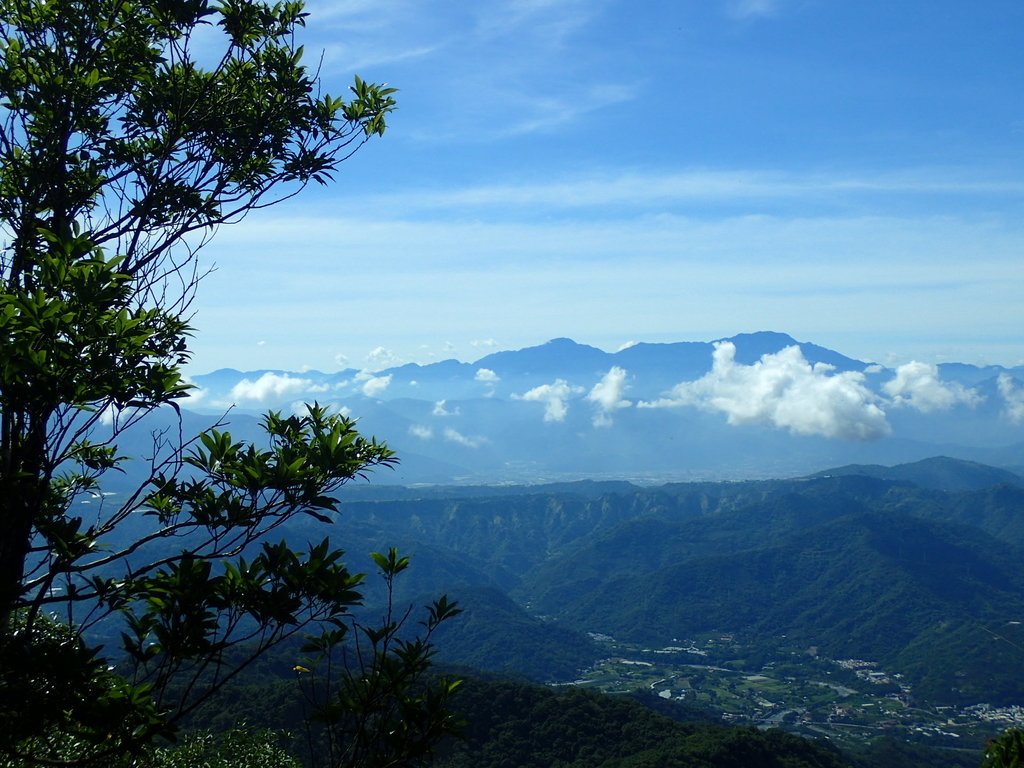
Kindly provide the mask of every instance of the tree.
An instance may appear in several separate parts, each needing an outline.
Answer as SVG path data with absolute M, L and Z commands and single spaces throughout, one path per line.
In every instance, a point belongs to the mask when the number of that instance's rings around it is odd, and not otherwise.
M 982 768 L 1022 768 L 1024 764 L 1024 730 L 1012 728 L 1006 730 L 996 738 L 990 740 L 986 745 L 983 755 Z
M 428 607 L 421 635 L 408 638 L 408 624 L 413 609 L 398 611 L 393 601 L 395 580 L 410 564 L 392 548 L 387 555 L 375 553 L 371 556 L 387 587 L 387 607 L 378 627 L 355 624 L 356 634 L 350 643 L 327 632 L 304 648 L 312 654 L 309 665 L 322 674 L 322 680 L 308 668 L 297 666 L 307 699 L 313 706 L 317 720 L 323 727 L 323 749 L 331 766 L 338 768 L 389 768 L 393 766 L 426 764 L 433 756 L 433 750 L 443 736 L 462 728 L 448 708 L 449 698 L 462 681 L 427 679 L 434 653 L 431 638 L 437 627 L 462 611 L 443 596 Z
M 310 182 L 327 183 L 341 164 L 369 138 L 384 133 L 395 90 L 356 79 L 347 100 L 320 93 L 318 76 L 303 65 L 295 36 L 307 17 L 297 0 L 0 0 L 0 632 L 0 747 L 24 760 L 102 761 L 149 740 L 267 648 L 319 621 L 339 624 L 358 600 L 361 576 L 349 572 L 327 538 L 302 553 L 267 538 L 275 529 L 299 514 L 331 522 L 339 485 L 396 460 L 386 445 L 359 436 L 353 422 L 314 404 L 302 415 L 264 417 L 265 442 L 243 445 L 218 427 L 185 441 L 173 430 L 154 431 L 152 455 L 130 461 L 118 453 L 118 438 L 152 412 L 177 408 L 189 389 L 181 371 L 189 356 L 189 307 L 203 272 L 196 255 L 221 226 L 295 194 Z M 112 674 L 106 652 L 88 643 L 89 632 L 117 617 L 129 667 Z M 146 470 L 136 491 L 88 508 L 80 503 L 114 472 Z
M 198 732 L 191 734 L 178 746 L 158 750 L 153 760 L 153 768 L 191 768 L 200 765 L 210 768 L 300 768 L 300 764 L 280 748 L 275 742 L 275 735 L 271 732 L 263 731 L 251 732 L 244 730 L 233 730 L 225 733 L 218 738 L 214 734 Z

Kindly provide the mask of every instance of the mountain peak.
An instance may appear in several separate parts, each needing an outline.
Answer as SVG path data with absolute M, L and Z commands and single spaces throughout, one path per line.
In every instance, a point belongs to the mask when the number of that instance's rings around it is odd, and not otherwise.
M 558 337 L 550 340 L 541 346 L 586 346 L 578 343 L 573 339 L 566 337 Z
M 565 375 L 565 371 L 580 367 L 589 369 L 595 365 L 599 367 L 608 364 L 610 354 L 595 347 L 579 343 L 566 337 L 558 337 L 538 346 L 528 347 L 515 351 L 504 351 L 491 354 L 477 361 L 475 365 L 495 370 L 500 374 L 508 373 Z

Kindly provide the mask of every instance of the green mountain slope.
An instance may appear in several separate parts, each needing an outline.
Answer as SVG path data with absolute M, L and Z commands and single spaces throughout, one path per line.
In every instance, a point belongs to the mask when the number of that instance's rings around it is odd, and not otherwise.
M 838 768 L 849 765 L 840 755 L 825 746 L 777 731 L 680 723 L 653 712 L 629 698 L 596 694 L 575 689 L 556 691 L 516 683 L 469 681 L 458 695 L 457 706 L 468 720 L 463 740 L 450 742 L 435 763 L 436 768 L 493 768 L 508 766 L 527 768 L 750 768 Z

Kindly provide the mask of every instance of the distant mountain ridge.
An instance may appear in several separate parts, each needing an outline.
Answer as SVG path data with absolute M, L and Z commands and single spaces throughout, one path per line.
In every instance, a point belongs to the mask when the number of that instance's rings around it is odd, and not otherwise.
M 957 460 L 947 457 L 933 457 L 916 462 L 889 467 L 878 465 L 849 465 L 816 473 L 815 477 L 842 476 L 846 475 L 872 477 L 888 480 L 904 481 L 923 487 L 947 491 L 957 491 L 980 490 L 1001 484 L 1024 487 L 1024 478 L 1013 472 L 988 466 L 980 463 Z
M 765 477 L 802 474 L 830 466 L 907 463 L 939 454 L 999 466 L 1024 466 L 1024 369 L 952 363 L 939 365 L 909 364 L 891 369 L 777 332 L 764 331 L 704 342 L 636 343 L 611 353 L 565 338 L 518 350 L 492 352 L 471 363 L 449 360 L 422 365 L 412 363 L 374 371 L 345 370 L 336 372 L 222 369 L 192 378 L 198 390 L 183 407 L 213 416 L 230 409 L 235 430 L 253 429 L 249 415 L 272 409 L 291 410 L 314 399 L 359 417 L 362 430 L 387 441 L 403 459 L 394 479 L 403 483 L 541 482 L 589 477 L 627 479 L 649 483 L 676 479 Z

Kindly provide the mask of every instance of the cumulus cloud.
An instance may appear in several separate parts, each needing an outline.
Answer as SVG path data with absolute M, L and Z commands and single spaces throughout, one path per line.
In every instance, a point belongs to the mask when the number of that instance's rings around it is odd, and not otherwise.
M 362 386 L 362 392 L 368 397 L 376 397 L 385 391 L 391 383 L 392 375 L 383 376 L 374 376 L 365 380 Z
M 937 365 L 913 361 L 897 367 L 895 377 L 883 385 L 882 390 L 892 398 L 893 405 L 911 407 L 923 412 L 942 411 L 947 410 L 960 403 L 973 408 L 984 399 L 975 389 L 968 388 L 957 382 L 942 382 Z
M 414 424 L 409 427 L 409 433 L 418 438 L 425 440 L 431 439 L 433 435 L 433 430 L 428 426 Z
M 594 427 L 606 427 L 612 425 L 612 414 L 617 410 L 631 406 L 632 402 L 622 398 L 626 388 L 627 371 L 621 367 L 613 366 L 590 391 L 586 399 L 594 404 L 597 410 L 593 419 Z
M 444 439 L 462 446 L 472 448 L 477 448 L 487 442 L 487 439 L 479 436 L 475 437 L 466 436 L 451 428 L 444 429 Z
M 292 376 L 288 374 L 279 374 L 267 372 L 254 381 L 245 377 L 233 386 L 229 394 L 229 399 L 234 402 L 239 403 L 247 401 L 262 403 L 273 400 L 291 397 L 304 392 L 322 392 L 327 390 L 326 385 L 317 385 L 310 379 Z
M 500 381 L 500 377 L 493 370 L 485 368 L 481 368 L 476 371 L 475 378 L 476 381 L 493 383 Z
M 431 415 L 442 417 L 456 416 L 460 414 L 460 408 L 455 406 L 454 410 L 448 410 L 446 406 L 446 400 L 436 401 Z
M 366 357 L 366 361 L 370 369 L 375 370 L 379 370 L 398 365 L 403 361 L 390 350 L 382 346 L 378 346 L 369 352 Z
M 736 364 L 736 346 L 730 342 L 720 342 L 715 345 L 712 370 L 701 379 L 676 385 L 668 398 L 652 402 L 641 402 L 639 407 L 659 407 L 687 405 L 724 413 L 731 425 L 761 424 L 786 429 L 795 434 L 864 440 L 878 438 L 890 432 L 883 410 L 876 403 L 877 397 L 864 385 L 864 374 L 857 372 L 834 373 L 834 366 L 820 363 L 811 366 L 797 346 L 788 347 L 775 354 L 767 354 L 751 366 Z
M 209 392 L 198 386 L 186 378 L 185 383 L 191 386 L 186 395 L 190 406 L 195 406 L 207 398 Z
M 997 383 L 999 391 L 1005 402 L 1004 415 L 1016 424 L 1024 423 L 1024 389 L 1019 388 L 1015 379 L 1008 374 L 1004 373 L 998 377 Z
M 545 404 L 544 422 L 564 422 L 568 409 L 567 399 L 584 391 L 582 387 L 569 385 L 567 381 L 559 379 L 552 383 L 538 386 L 521 395 L 513 395 L 513 399 L 541 402 Z

